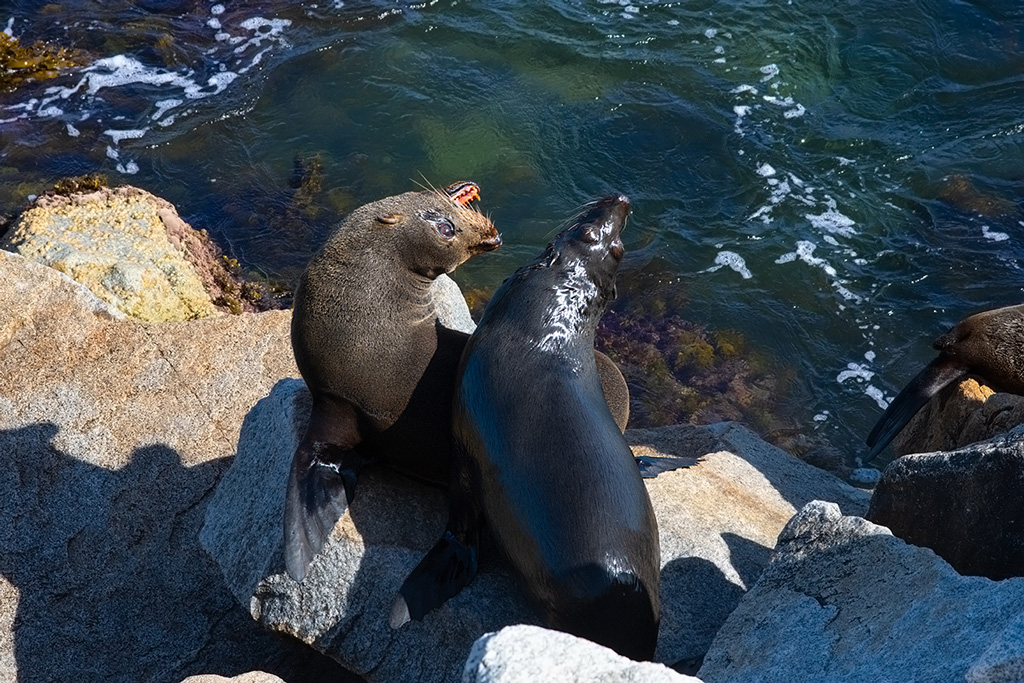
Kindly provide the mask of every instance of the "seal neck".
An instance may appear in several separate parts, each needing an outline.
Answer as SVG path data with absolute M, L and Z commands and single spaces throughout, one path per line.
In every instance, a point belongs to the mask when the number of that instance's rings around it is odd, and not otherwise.
M 586 352 L 592 354 L 596 325 L 604 311 L 608 296 L 590 279 L 583 262 L 559 263 L 556 268 L 541 260 L 522 268 L 499 289 L 480 322 L 479 329 L 486 329 L 485 320 L 489 318 L 502 318 L 516 321 L 515 329 L 521 334 L 524 346 L 546 353 L 575 356 Z

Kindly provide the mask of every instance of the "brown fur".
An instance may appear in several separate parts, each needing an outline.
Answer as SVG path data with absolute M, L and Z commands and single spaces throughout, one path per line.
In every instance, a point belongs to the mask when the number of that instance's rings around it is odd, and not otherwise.
M 940 355 L 928 365 L 899 393 L 879 419 L 865 441 L 871 449 L 864 460 L 869 461 L 876 457 L 930 399 L 950 383 L 967 375 L 973 375 L 994 389 L 1011 393 L 1024 394 L 1024 304 L 981 312 L 967 317 L 935 341 L 933 345 Z
M 450 272 L 472 255 L 495 249 L 501 241 L 493 224 L 479 212 L 464 207 L 437 191 L 422 191 L 386 198 L 358 208 L 341 224 L 310 263 L 296 290 L 291 337 L 297 365 L 314 398 L 308 431 L 296 453 L 286 506 L 286 562 L 293 577 L 300 580 L 310 559 L 318 551 L 351 496 L 360 464 L 375 460 L 417 477 L 446 486 L 450 459 L 450 408 L 455 369 L 468 336 L 437 324 L 431 285 L 438 275 Z M 449 220 L 456 233 L 449 240 L 438 231 L 437 217 Z

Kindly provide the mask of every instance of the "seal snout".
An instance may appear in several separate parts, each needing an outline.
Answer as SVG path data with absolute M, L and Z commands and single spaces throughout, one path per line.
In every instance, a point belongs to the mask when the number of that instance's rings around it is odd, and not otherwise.
M 584 241 L 596 244 L 602 242 L 607 245 L 621 248 L 620 234 L 625 225 L 631 206 L 629 198 L 623 194 L 615 194 L 603 198 L 594 203 L 586 212 L 577 219 L 577 224 L 583 227 L 579 235 Z
M 479 252 L 487 252 L 495 250 L 502 245 L 502 238 L 500 233 L 495 232 L 494 236 L 484 240 L 479 243 Z

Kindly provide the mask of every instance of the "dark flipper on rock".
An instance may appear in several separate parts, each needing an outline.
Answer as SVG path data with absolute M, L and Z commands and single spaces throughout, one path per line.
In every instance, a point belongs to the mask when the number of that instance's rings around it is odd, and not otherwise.
M 628 423 L 629 413 L 629 391 L 625 380 L 616 364 L 604 353 L 594 350 L 595 361 L 606 403 L 620 431 L 624 432 Z
M 481 519 L 472 497 L 466 487 L 457 483 L 453 483 L 450 493 L 449 518 L 445 534 L 418 564 L 402 584 L 392 605 L 389 622 L 393 629 L 399 628 L 411 619 L 419 621 L 429 612 L 439 607 L 469 584 L 475 576 L 478 566 L 479 538 Z M 453 482 L 458 481 L 458 477 L 453 477 Z
M 927 365 L 893 400 L 878 421 L 866 439 L 866 443 L 871 449 L 862 462 L 867 463 L 874 459 L 892 440 L 924 405 L 936 394 L 950 383 L 966 373 L 963 367 L 944 356 L 940 356 Z
M 322 547 L 337 521 L 345 511 L 354 494 L 356 479 L 362 459 L 355 451 L 342 449 L 322 442 L 304 442 L 298 448 L 294 456 L 286 494 L 284 527 L 284 556 L 287 573 L 296 581 L 302 581 L 311 560 Z
M 444 536 L 426 555 L 403 583 L 393 603 L 389 619 L 390 626 L 395 630 L 411 620 L 422 620 L 426 614 L 440 606 L 467 586 L 476 574 L 478 549 L 476 545 L 459 539 L 450 531 L 446 531 Z
M 696 465 L 701 461 L 702 457 L 678 456 L 635 456 L 635 460 L 640 471 L 642 478 L 655 478 L 661 473 L 677 469 L 687 468 Z

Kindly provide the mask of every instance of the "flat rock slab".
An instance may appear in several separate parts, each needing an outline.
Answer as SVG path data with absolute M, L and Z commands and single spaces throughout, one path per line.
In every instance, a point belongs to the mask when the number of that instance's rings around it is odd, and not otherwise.
M 564 633 L 527 625 L 515 625 L 481 637 L 473 646 L 463 672 L 462 683 L 536 683 L 540 681 L 549 681 L 561 683 L 591 683 L 598 681 L 621 683 L 700 683 L 699 679 L 680 674 L 660 664 L 648 662 L 635 662 L 595 643 Z
M 982 578 L 961 576 L 930 550 L 908 545 L 885 529 L 858 517 L 844 517 L 835 504 L 816 501 L 801 509 L 781 534 L 772 562 L 719 631 L 698 675 L 707 683 L 858 681 L 963 681 L 970 671 L 974 682 L 1016 681 L 1021 678 L 1003 677 L 998 672 L 1021 671 L 1020 616 L 1024 610 L 1024 578 L 995 582 Z
M 1024 427 L 1019 427 L 1005 435 L 955 451 L 904 456 L 891 463 L 885 470 L 873 494 L 867 518 L 875 523 L 889 527 L 892 533 L 910 543 L 932 549 L 962 574 L 999 579 L 1024 576 Z
M 323 551 L 313 561 L 301 585 L 285 575 L 281 556 L 285 484 L 291 459 L 308 416 L 309 398 L 302 382 L 282 382 L 247 415 L 238 446 L 238 456 L 211 501 L 200 540 L 220 565 L 235 597 L 266 627 L 298 637 L 371 681 L 457 681 L 475 639 L 510 624 L 536 621 L 493 550 L 483 547 L 480 573 L 469 587 L 421 622 L 413 622 L 394 632 L 387 625 L 391 602 L 402 581 L 442 533 L 447 512 L 444 493 L 380 468 L 363 471 L 354 503 L 340 519 Z M 863 514 L 868 495 L 774 448 L 734 422 L 707 427 L 682 426 L 626 432 L 637 454 L 705 456 L 700 465 L 646 480 L 660 526 L 662 553 L 662 622 L 656 660 L 672 664 L 701 658 L 723 621 L 766 564 L 777 535 L 798 507 L 818 496 L 837 500 L 850 513 Z

